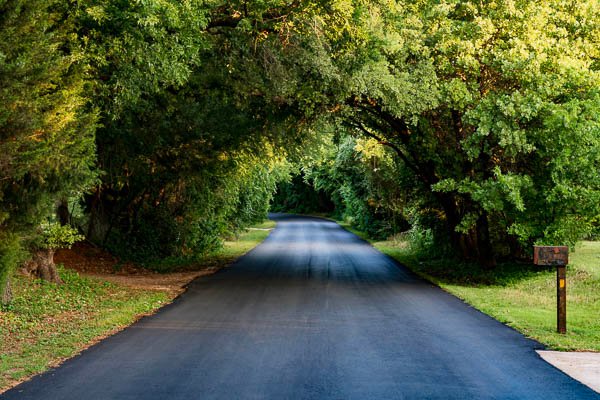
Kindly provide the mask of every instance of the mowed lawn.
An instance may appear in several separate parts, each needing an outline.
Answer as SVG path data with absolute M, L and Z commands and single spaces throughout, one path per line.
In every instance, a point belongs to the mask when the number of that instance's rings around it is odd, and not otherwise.
M 580 243 L 570 255 L 570 264 L 567 270 L 567 335 L 556 334 L 556 273 L 554 268 L 544 268 L 521 264 L 510 264 L 500 265 L 495 271 L 475 271 L 472 266 L 445 262 L 426 261 L 415 256 L 405 242 L 388 241 L 373 242 L 374 246 L 483 312 L 556 350 L 600 351 L 600 242 L 592 242 L 588 241 Z
M 136 288 L 81 276 L 75 271 L 59 266 L 59 272 L 65 284 L 57 285 L 16 275 L 13 281 L 14 301 L 10 306 L 0 310 L 0 393 L 20 381 L 45 370 L 76 354 L 96 341 L 129 325 L 142 315 L 152 313 L 173 299 L 174 293 Z M 275 223 L 271 220 L 241 233 L 237 238 L 225 242 L 222 249 L 206 257 L 202 264 L 212 267 L 225 265 L 247 252 L 264 240 Z

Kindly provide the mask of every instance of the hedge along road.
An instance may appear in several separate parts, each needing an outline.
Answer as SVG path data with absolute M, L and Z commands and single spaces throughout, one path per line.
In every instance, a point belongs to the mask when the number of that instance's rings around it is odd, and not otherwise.
M 541 360 L 534 351 L 540 345 L 468 306 L 456 298 L 419 279 L 361 240 L 332 222 L 321 219 L 278 214 L 274 216 L 279 224 L 266 241 L 229 268 L 192 283 L 185 294 L 155 315 L 143 319 L 128 329 L 100 343 L 59 367 L 18 386 L 0 397 L 10 399 L 324 399 L 597 399 L 599 395 Z

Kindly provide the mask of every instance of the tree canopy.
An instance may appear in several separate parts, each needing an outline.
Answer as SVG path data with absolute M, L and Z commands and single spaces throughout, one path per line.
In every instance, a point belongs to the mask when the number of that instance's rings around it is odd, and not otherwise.
M 295 66 L 302 74 L 302 84 L 312 88 L 311 99 L 319 104 L 338 126 L 349 134 L 369 137 L 390 148 L 414 179 L 403 187 L 407 191 L 417 186 L 421 192 L 416 201 L 417 214 L 430 213 L 433 207 L 440 217 L 434 223 L 445 228 L 444 237 L 465 257 L 492 264 L 497 256 L 523 257 L 534 242 L 571 244 L 589 232 L 600 205 L 598 195 L 599 83 L 598 58 L 599 8 L 597 2 L 490 2 L 421 1 L 408 3 L 387 2 L 333 2 L 313 19 L 315 25 L 305 26 L 308 32 L 313 31 L 312 42 L 302 44 L 303 60 L 313 60 L 313 65 L 303 62 L 298 69 L 293 57 L 287 57 L 289 69 Z M 311 36 L 304 31 L 301 36 L 307 42 Z
M 152 0 L 141 2 L 100 1 L 0 0 L 0 286 L 9 275 L 49 219 L 71 224 L 93 242 L 143 263 L 188 262 L 218 245 L 222 239 L 251 222 L 264 217 L 277 183 L 301 164 L 305 181 L 330 195 L 335 206 L 378 235 L 417 228 L 461 257 L 492 266 L 497 258 L 527 258 L 532 243 L 575 243 L 598 226 L 600 207 L 600 6 L 593 0 L 533 2 L 516 0 L 482 2 L 474 1 L 326 0 L 199 1 Z

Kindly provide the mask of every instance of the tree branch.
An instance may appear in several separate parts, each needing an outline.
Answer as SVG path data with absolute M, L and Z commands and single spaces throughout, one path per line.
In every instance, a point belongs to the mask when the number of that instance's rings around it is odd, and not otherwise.
M 215 17 L 210 20 L 206 27 L 206 30 L 223 27 L 228 28 L 236 28 L 242 19 L 250 17 L 251 11 L 248 10 L 248 2 L 243 2 L 243 12 L 238 11 L 227 6 L 223 6 L 216 9 L 214 13 Z M 286 6 L 267 10 L 260 15 L 257 15 L 253 18 L 257 21 L 267 22 L 273 20 L 278 20 L 287 16 L 302 4 L 299 0 L 295 0 Z
M 423 179 L 428 184 L 428 180 L 426 176 L 422 174 L 418 166 L 412 162 L 409 158 L 399 146 L 391 142 L 387 141 L 375 134 L 369 131 L 360 121 L 352 120 L 350 125 L 360 130 L 363 134 L 376 140 L 382 145 L 389 147 L 394 150 L 397 154 L 402 160 L 412 171 Z

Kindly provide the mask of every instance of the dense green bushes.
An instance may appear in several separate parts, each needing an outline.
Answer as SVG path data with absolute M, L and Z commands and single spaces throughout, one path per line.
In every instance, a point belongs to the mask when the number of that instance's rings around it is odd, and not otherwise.
M 277 181 L 277 164 L 270 165 L 257 161 L 244 160 L 243 165 L 238 165 L 238 169 L 228 168 L 223 175 L 212 173 L 195 174 L 194 180 L 188 179 L 175 187 L 167 186 L 161 194 L 160 201 L 149 197 L 138 202 L 139 209 L 130 208 L 132 215 L 123 214 L 120 225 L 116 225 L 106 232 L 105 240 L 106 246 L 118 255 L 155 267 L 193 262 L 200 256 L 219 247 L 224 238 L 233 235 L 242 228 L 266 218 L 268 206 Z

